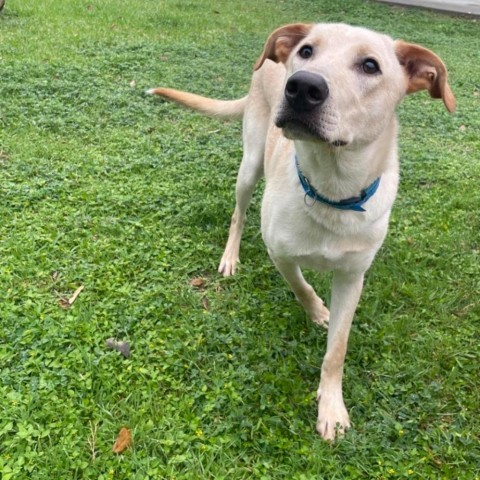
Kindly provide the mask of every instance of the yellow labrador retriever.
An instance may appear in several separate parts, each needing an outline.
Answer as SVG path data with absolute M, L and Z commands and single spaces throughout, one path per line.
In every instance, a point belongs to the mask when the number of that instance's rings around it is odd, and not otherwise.
M 320 325 L 328 326 L 328 338 L 318 391 L 318 409 L 317 432 L 328 441 L 351 426 L 342 393 L 343 367 L 352 320 L 362 290 L 364 275 L 385 237 L 399 179 L 396 108 L 405 95 L 424 89 L 434 98 L 441 98 L 450 113 L 455 109 L 455 99 L 447 82 L 446 68 L 438 56 L 423 47 L 399 41 L 367 29 L 340 24 L 290 24 L 275 30 L 269 37 L 257 63 L 248 95 L 240 100 L 226 101 L 210 99 L 172 89 L 158 88 L 148 91 L 206 114 L 223 118 L 243 118 L 244 153 L 236 184 L 236 203 L 226 247 L 218 270 L 226 276 L 234 274 L 238 262 L 240 241 L 247 208 L 257 181 L 264 173 L 266 184 L 261 213 L 263 238 L 272 260 L 312 319 Z M 330 312 L 301 274 L 301 267 L 334 272 Z

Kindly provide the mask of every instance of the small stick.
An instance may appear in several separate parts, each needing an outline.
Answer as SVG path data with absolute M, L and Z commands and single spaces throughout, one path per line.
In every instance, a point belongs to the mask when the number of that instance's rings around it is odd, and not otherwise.
M 76 289 L 72 296 L 68 299 L 68 303 L 70 306 L 75 302 L 77 298 L 84 288 L 84 285 L 82 285 Z
M 71 297 L 67 299 L 67 298 L 63 297 L 59 299 L 59 303 L 60 305 L 63 309 L 67 309 L 71 307 L 76 300 L 77 298 L 84 288 L 83 284 L 81 286 L 77 288 Z

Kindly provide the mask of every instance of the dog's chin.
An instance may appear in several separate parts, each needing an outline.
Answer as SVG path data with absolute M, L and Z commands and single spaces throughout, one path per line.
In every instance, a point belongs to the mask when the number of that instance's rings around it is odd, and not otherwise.
M 336 147 L 346 146 L 348 143 L 340 139 L 335 139 L 329 138 L 329 136 L 315 125 L 303 121 L 295 118 L 284 118 L 279 115 L 275 123 L 277 127 L 281 128 L 285 137 L 291 140 L 300 140 L 313 142 L 324 143 Z

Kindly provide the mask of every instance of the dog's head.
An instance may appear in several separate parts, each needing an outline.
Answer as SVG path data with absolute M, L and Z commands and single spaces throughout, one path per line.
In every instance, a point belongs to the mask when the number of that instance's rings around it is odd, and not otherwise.
M 385 35 L 362 28 L 339 24 L 292 24 L 277 29 L 269 36 L 262 54 L 255 65 L 257 71 L 267 59 L 283 63 L 287 71 L 284 95 L 279 107 L 276 123 L 288 138 L 327 142 L 335 147 L 353 144 L 367 144 L 375 140 L 391 121 L 396 107 L 405 95 L 424 89 L 434 98 L 442 98 L 447 109 L 451 112 L 455 109 L 455 99 L 447 82 L 447 71 L 441 59 L 432 52 L 420 46 L 393 39 Z

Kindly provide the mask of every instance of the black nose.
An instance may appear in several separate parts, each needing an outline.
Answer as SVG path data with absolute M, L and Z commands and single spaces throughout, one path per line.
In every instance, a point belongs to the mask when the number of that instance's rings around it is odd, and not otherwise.
M 320 75 L 314 73 L 303 71 L 299 71 L 292 75 L 287 81 L 285 89 L 285 96 L 290 106 L 297 111 L 309 111 L 323 104 L 329 95 L 329 89 L 326 80 Z

